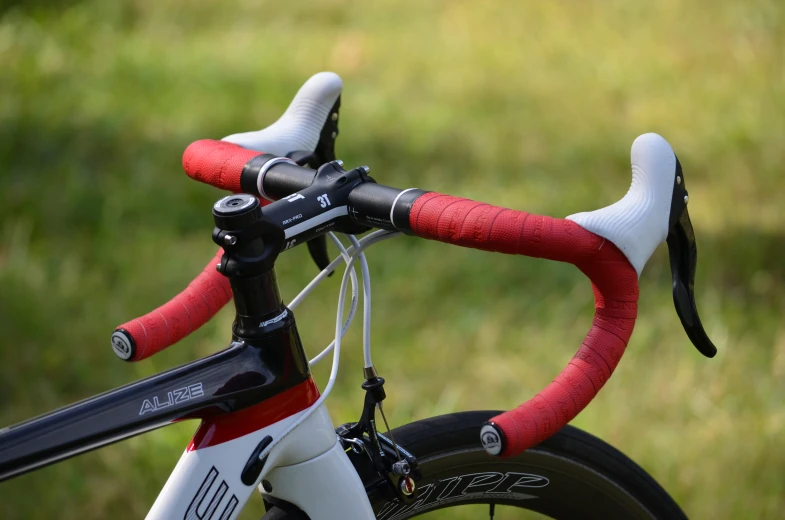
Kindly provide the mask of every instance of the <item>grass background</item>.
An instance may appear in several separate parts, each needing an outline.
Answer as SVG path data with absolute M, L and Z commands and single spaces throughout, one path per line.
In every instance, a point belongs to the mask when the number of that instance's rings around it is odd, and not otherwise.
M 701 318 L 720 351 L 714 360 L 703 359 L 687 341 L 672 306 L 666 248 L 657 250 L 641 279 L 640 317 L 625 359 L 593 404 L 573 422 L 618 447 L 652 473 L 693 518 L 781 518 L 785 500 L 785 327 L 780 318 L 785 305 L 783 162 L 785 152 L 785 7 L 780 1 L 566 1 L 540 2 L 396 1 L 222 2 L 85 0 L 4 2 L 0 7 L 0 424 L 10 424 L 215 351 L 227 343 L 232 314 L 228 309 L 175 348 L 135 365 L 121 363 L 109 349 L 113 327 L 162 303 L 182 289 L 212 254 L 210 206 L 222 193 L 187 179 L 180 167 L 181 151 L 193 140 L 259 128 L 275 120 L 304 80 L 317 71 L 334 70 L 345 81 L 338 155 L 349 165 L 369 164 L 378 181 L 400 187 L 415 186 L 556 216 L 599 207 L 620 199 L 629 184 L 629 145 L 638 134 L 656 130 L 672 143 L 684 167 L 701 258 L 696 285 Z M 406 238 L 378 245 L 369 255 L 374 283 L 374 361 L 388 381 L 388 409 L 394 424 L 459 410 L 513 407 L 548 383 L 573 354 L 590 321 L 592 305 L 588 282 L 571 266 L 472 251 Z M 1 519 L 143 518 L 196 426 L 186 422 L 0 484 Z M 353 420 L 361 410 L 361 348 L 357 326 L 346 344 L 340 380 L 329 403 L 335 423 Z M 329 342 L 338 281 L 333 279 L 297 311 L 304 343 L 312 354 Z M 316 273 L 304 249 L 287 252 L 277 271 L 284 295 L 289 299 Z M 262 505 L 252 501 L 244 518 L 257 518 Z

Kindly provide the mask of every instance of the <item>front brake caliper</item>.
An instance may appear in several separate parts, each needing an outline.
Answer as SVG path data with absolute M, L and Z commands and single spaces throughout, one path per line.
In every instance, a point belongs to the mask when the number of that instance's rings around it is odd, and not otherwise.
M 358 423 L 344 424 L 335 430 L 361 478 L 372 472 L 382 479 L 376 479 L 378 484 L 374 489 L 367 489 L 368 493 L 377 492 L 389 499 L 397 498 L 407 505 L 413 503 L 417 497 L 417 488 L 416 483 L 421 477 L 417 460 L 411 453 L 395 443 L 394 439 L 386 437 L 377 431 L 375 415 L 376 408 L 386 396 L 383 387 L 384 379 L 376 375 L 362 384 L 363 388 L 366 392 L 362 415 Z

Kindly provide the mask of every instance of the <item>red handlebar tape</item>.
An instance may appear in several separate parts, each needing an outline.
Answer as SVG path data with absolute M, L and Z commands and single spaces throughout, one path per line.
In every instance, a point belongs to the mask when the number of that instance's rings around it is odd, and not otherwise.
M 167 303 L 145 315 L 123 324 L 117 328 L 112 336 L 113 349 L 118 356 L 129 361 L 138 361 L 156 353 L 179 341 L 211 319 L 232 297 L 229 280 L 216 270 L 216 264 L 220 263 L 223 250 L 219 249 L 215 256 L 195 279 L 179 294 Z
M 421 237 L 470 248 L 542 258 L 574 264 L 591 280 L 595 297 L 595 314 L 592 326 L 579 350 L 564 370 L 541 392 L 515 409 L 498 415 L 489 421 L 504 435 L 500 456 L 512 456 L 547 439 L 574 418 L 595 396 L 609 378 L 623 354 L 632 332 L 637 314 L 637 302 L 639 293 L 637 273 L 623 254 L 610 242 L 582 228 L 572 221 L 536 215 L 431 192 L 423 195 L 415 201 L 410 214 L 410 224 L 414 234 Z
M 184 152 L 182 161 L 183 167 L 188 176 L 201 182 L 236 193 L 241 191 L 240 179 L 245 164 L 253 158 L 262 154 L 262 152 L 246 149 L 234 144 L 222 141 L 208 140 L 199 140 L 189 145 Z

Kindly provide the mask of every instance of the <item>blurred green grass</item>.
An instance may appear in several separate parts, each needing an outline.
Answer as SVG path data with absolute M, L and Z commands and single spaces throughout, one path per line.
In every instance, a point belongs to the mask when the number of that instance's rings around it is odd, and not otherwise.
M 628 145 L 642 132 L 657 131 L 672 143 L 685 169 L 700 252 L 697 290 L 702 319 L 721 352 L 713 360 L 702 359 L 689 343 L 671 306 L 667 253 L 659 249 L 641 279 L 640 316 L 630 346 L 613 379 L 574 423 L 615 445 L 648 470 L 694 518 L 781 518 L 785 500 L 785 343 L 783 165 L 785 147 L 785 9 L 780 1 L 540 2 L 254 2 L 41 0 L 0 3 L 0 424 L 10 424 L 209 353 L 226 344 L 232 316 L 229 310 L 176 347 L 138 365 L 121 364 L 110 351 L 108 337 L 114 326 L 165 301 L 181 289 L 212 255 L 210 205 L 221 193 L 184 177 L 179 163 L 182 150 L 193 140 L 262 127 L 277 118 L 301 83 L 317 70 L 335 70 L 345 81 L 338 155 L 349 165 L 370 164 L 378 181 L 400 187 L 417 186 L 558 217 L 618 200 L 629 183 Z M 374 361 L 388 382 L 389 408 L 394 425 L 455 410 L 511 408 L 547 384 L 575 351 L 593 311 L 587 282 L 572 267 L 464 250 L 407 238 L 381 244 L 369 253 L 374 284 Z M 182 423 L 0 484 L 0 515 L 3 519 L 143 517 L 196 426 Z M 361 347 L 356 329 L 346 344 L 341 377 L 329 405 L 336 423 L 353 420 L 360 410 Z M 302 337 L 311 353 L 330 341 L 337 281 L 331 281 L 297 311 Z M 304 250 L 288 252 L 278 269 L 283 293 L 290 298 L 316 273 Z M 257 518 L 261 505 L 252 501 L 244 518 Z

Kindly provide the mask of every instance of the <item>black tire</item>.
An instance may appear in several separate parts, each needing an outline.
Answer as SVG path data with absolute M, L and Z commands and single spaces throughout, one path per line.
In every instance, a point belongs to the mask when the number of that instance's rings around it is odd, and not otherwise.
M 398 502 L 372 498 L 372 506 L 379 520 L 404 520 L 438 509 L 473 504 L 496 504 L 498 513 L 506 506 L 530 510 L 557 519 L 599 518 L 606 519 L 682 519 L 686 517 L 674 500 L 640 467 L 616 449 L 601 440 L 569 425 L 539 445 L 515 457 L 501 459 L 487 455 L 479 442 L 479 432 L 483 423 L 500 412 L 474 411 L 451 414 L 415 422 L 393 430 L 394 439 L 418 459 L 423 477 L 418 483 L 419 500 L 410 507 Z M 288 506 L 286 511 L 273 507 L 262 520 L 304 520 L 309 518 L 296 508 Z

